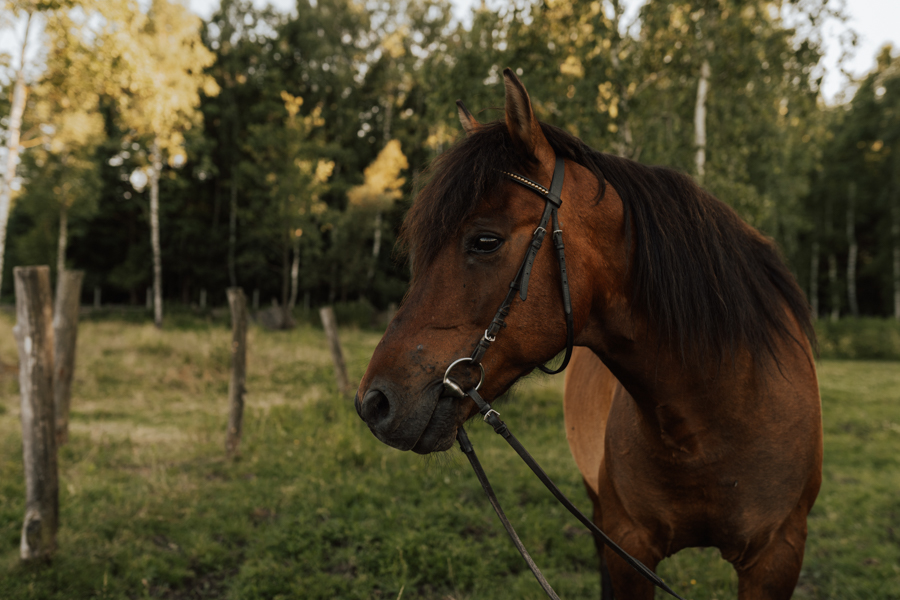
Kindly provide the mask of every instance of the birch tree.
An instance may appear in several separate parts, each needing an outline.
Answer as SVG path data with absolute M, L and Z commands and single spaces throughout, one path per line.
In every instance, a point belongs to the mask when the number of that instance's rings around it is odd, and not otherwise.
M 0 185 L 0 290 L 2 290 L 2 279 L 6 240 L 6 233 L 13 189 L 16 183 L 16 169 L 19 162 L 21 128 L 27 93 L 25 68 L 29 39 L 36 13 L 42 6 L 36 2 L 32 1 L 4 2 L 4 9 L 9 10 L 16 16 L 21 16 L 24 20 L 24 33 L 20 47 L 18 64 L 13 75 L 13 84 L 12 99 L 6 134 L 5 158 Z
M 93 153 L 105 137 L 103 120 L 100 111 L 98 90 L 103 90 L 108 82 L 110 70 L 105 56 L 100 52 L 102 36 L 88 28 L 86 22 L 97 15 L 87 12 L 59 11 L 47 19 L 46 36 L 46 70 L 35 88 L 32 120 L 37 127 L 40 145 L 35 148 L 36 162 L 41 168 L 40 178 L 52 185 L 52 192 L 59 209 L 59 224 L 56 273 L 59 280 L 66 267 L 69 213 L 75 203 L 94 204 L 98 186 L 96 165 L 93 161 Z
M 367 272 L 367 281 L 372 280 L 380 253 L 382 234 L 382 213 L 402 196 L 402 187 L 407 180 L 399 174 L 410 166 L 398 140 L 390 140 L 364 172 L 364 183 L 349 190 L 348 197 L 350 204 L 358 209 L 366 209 L 374 211 L 374 233 L 370 267 Z
M 186 160 L 183 148 L 185 130 L 200 124 L 201 114 L 198 109 L 201 89 L 207 96 L 218 94 L 218 87 L 213 79 L 204 73 L 204 69 L 212 64 L 215 56 L 202 44 L 199 33 L 201 21 L 181 4 L 167 0 L 153 0 L 147 13 L 136 13 L 129 27 L 132 33 L 132 48 L 123 47 L 122 59 L 128 63 L 122 94 L 118 96 L 120 117 L 124 125 L 148 146 L 149 165 L 147 171 L 149 181 L 151 242 L 153 257 L 153 288 L 154 322 L 158 328 L 162 328 L 162 268 L 160 242 L 159 201 L 159 183 L 164 164 L 174 167 L 181 166 Z

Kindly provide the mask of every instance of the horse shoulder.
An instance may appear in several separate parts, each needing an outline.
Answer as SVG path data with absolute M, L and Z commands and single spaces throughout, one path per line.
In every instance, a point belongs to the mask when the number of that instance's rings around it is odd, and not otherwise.
M 583 347 L 576 347 L 573 352 L 570 364 L 566 372 L 564 402 L 564 412 L 566 435 L 570 450 L 587 486 L 597 495 L 599 487 L 599 473 L 604 454 L 605 435 L 609 412 L 617 391 L 621 390 L 621 385 L 609 370 L 591 350 Z

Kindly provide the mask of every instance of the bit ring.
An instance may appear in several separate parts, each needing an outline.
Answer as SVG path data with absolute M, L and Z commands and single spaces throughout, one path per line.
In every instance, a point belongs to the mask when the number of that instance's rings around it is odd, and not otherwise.
M 449 379 L 449 375 L 451 371 L 457 364 L 468 361 L 469 362 L 473 362 L 472 357 L 463 357 L 465 358 L 458 359 L 450 364 L 445 373 L 443 380 L 443 384 L 447 389 L 451 390 L 461 397 L 466 395 L 457 383 Z M 478 390 L 481 386 L 485 378 L 485 370 L 482 364 L 477 363 L 481 370 L 481 377 L 474 389 Z

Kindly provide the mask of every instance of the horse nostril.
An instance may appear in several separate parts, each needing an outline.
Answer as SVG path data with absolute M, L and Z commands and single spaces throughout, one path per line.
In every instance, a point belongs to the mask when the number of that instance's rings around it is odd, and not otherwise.
M 359 397 L 359 392 L 357 391 L 355 395 L 354 402 L 354 406 L 359 416 L 362 417 L 361 409 L 361 405 Z
M 373 427 L 377 426 L 389 416 L 390 410 L 390 402 L 386 395 L 379 390 L 373 389 L 366 393 L 360 411 L 360 415 L 365 422 Z

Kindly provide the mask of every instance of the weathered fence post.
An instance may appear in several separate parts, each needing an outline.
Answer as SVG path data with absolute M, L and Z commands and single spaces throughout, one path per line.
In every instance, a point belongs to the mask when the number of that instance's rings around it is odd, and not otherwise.
M 335 375 L 340 393 L 344 394 L 348 394 L 351 390 L 340 344 L 335 316 L 331 306 L 325 306 L 320 309 L 320 318 L 329 343 L 330 348 L 335 368 Z
M 64 270 L 58 274 L 58 278 L 53 320 L 54 346 L 53 390 L 54 396 L 56 442 L 57 446 L 66 444 L 68 440 L 68 426 L 71 397 L 71 386 L 74 375 L 81 289 L 84 272 Z
M 234 457 L 238 455 L 242 431 L 242 417 L 243 413 L 246 375 L 246 356 L 247 314 L 246 298 L 241 288 L 228 288 L 227 295 L 232 317 L 231 368 L 231 375 L 229 387 L 229 418 L 225 446 L 228 457 Z
M 49 556 L 55 549 L 58 524 L 58 482 L 53 393 L 54 349 L 49 266 L 14 267 L 17 321 L 14 330 L 19 352 L 21 416 L 23 439 L 23 457 L 26 485 L 26 509 L 20 544 L 20 557 L 25 561 Z

